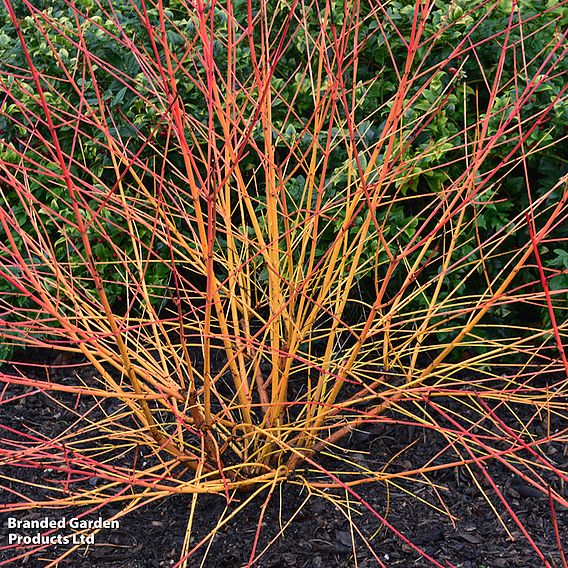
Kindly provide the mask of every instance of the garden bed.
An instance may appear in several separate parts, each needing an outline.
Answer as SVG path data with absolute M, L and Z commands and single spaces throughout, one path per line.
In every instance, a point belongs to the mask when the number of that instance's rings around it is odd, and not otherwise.
M 373 483 L 353 487 L 360 497 L 414 544 L 444 566 L 461 566 L 470 568 L 538 566 L 544 564 L 506 512 L 500 522 L 487 499 L 502 513 L 503 508 L 480 469 L 473 465 L 469 474 L 464 466 L 430 472 L 427 478 L 398 479 L 392 484 Z M 362 568 L 380 565 L 358 534 L 353 537 L 357 529 L 370 543 L 376 556 L 387 566 L 433 566 L 378 521 L 374 516 L 351 495 L 348 508 L 345 490 L 323 490 L 330 499 L 308 494 L 301 480 L 304 476 L 313 482 L 328 481 L 322 473 L 300 466 L 291 482 L 276 487 L 264 516 L 253 566 L 260 568 L 294 567 L 307 568 L 356 566 Z M 96 535 L 95 545 L 82 548 L 61 562 L 61 566 L 156 567 L 178 563 L 188 520 L 191 496 L 173 495 L 145 505 L 121 518 L 119 529 L 104 529 Z M 389 412 L 389 423 L 369 425 L 344 439 L 334 459 L 321 455 L 319 461 L 328 471 L 343 471 L 341 478 L 348 481 L 356 463 L 369 471 L 410 471 L 428 464 L 448 463 L 458 457 L 439 432 L 402 423 L 404 418 Z M 72 404 L 72 396 L 61 393 L 49 399 L 27 387 L 12 385 L 4 390 L 0 410 L 0 425 L 53 438 L 72 423 L 74 412 L 81 414 L 92 408 L 88 416 L 94 423 L 114 408 L 108 399 L 96 407 L 86 397 Z M 493 460 L 487 463 L 487 471 L 529 534 L 552 566 L 562 566 L 548 497 L 512 473 L 505 465 Z M 193 554 L 188 566 L 228 568 L 248 565 L 259 522 L 259 513 L 267 497 L 264 491 L 218 531 L 209 550 L 206 544 Z M 198 497 L 191 544 L 199 543 L 218 523 L 250 496 L 244 493 L 232 495 L 229 505 L 224 495 L 202 495 Z M 3 467 L 2 474 L 25 482 L 17 488 L 27 497 L 41 502 L 49 496 L 40 487 L 51 475 L 37 468 Z M 10 516 L 23 520 L 69 517 L 85 512 L 80 508 L 62 511 L 43 508 L 3 515 L 0 537 L 4 546 L 10 531 L 5 520 Z M 566 426 L 565 417 L 554 415 L 531 421 L 526 406 L 510 406 L 510 414 L 530 423 L 539 437 L 545 436 L 547 427 L 556 432 Z M 50 370 L 51 380 L 62 384 L 80 379 L 86 384 L 94 384 L 97 375 L 89 366 L 78 365 Z M 568 466 L 565 445 L 552 443 L 539 446 L 541 451 L 562 470 Z M 27 561 L 26 566 L 42 566 L 65 551 L 65 546 L 50 546 Z M 568 542 L 568 511 L 557 505 L 555 513 L 562 542 Z M 41 359 L 48 357 L 38 352 L 33 365 L 18 369 L 41 379 L 46 374 Z M 457 401 L 450 398 L 437 401 L 439 406 L 460 411 L 465 425 L 470 418 Z M 89 514 L 87 518 L 109 518 L 119 510 L 115 503 Z M 560 487 L 552 474 L 543 474 L 545 482 L 568 498 L 568 486 Z M 0 558 L 5 562 L 22 550 L 3 549 Z M 260 554 L 286 524 L 287 528 L 264 553 Z M 4 493 L 3 502 L 17 501 L 16 496 Z M 3 437 L 9 438 L 11 433 L 3 428 Z M 344 502 L 340 509 L 330 501 Z M 85 483 L 96 486 L 96 478 Z M 454 517 L 453 523 L 443 508 Z

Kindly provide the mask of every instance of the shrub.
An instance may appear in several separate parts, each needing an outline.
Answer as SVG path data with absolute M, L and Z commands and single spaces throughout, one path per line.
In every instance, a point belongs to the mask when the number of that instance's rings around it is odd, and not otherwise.
M 25 430 L 9 431 L 16 439 L 4 452 L 4 463 L 52 469 L 62 477 L 45 486 L 53 495 L 42 506 L 99 505 L 126 500 L 147 500 L 170 493 L 228 492 L 253 488 L 257 493 L 286 480 L 303 464 L 328 476 L 328 486 L 344 488 L 356 498 L 352 485 L 363 481 L 388 482 L 391 472 L 373 472 L 348 481 L 320 464 L 317 455 L 362 425 L 388 420 L 393 408 L 418 425 L 435 428 L 463 445 L 463 463 L 482 466 L 504 439 L 511 443 L 498 459 L 548 495 L 536 472 L 517 469 L 518 449 L 534 443 L 523 426 L 510 429 L 486 402 L 527 404 L 533 414 L 550 402 L 530 380 L 538 373 L 568 373 L 562 342 L 566 332 L 566 270 L 558 243 L 566 239 L 566 175 L 556 167 L 566 113 L 564 4 L 537 11 L 531 3 L 480 5 L 438 2 L 376 4 L 230 1 L 225 3 L 101 3 L 85 0 L 50 6 L 7 3 L 2 38 L 18 37 L 19 47 L 3 43 L 0 175 L 2 186 L 0 267 L 4 341 L 79 354 L 98 372 L 99 383 L 60 384 L 2 373 L 6 385 L 24 384 L 46 394 L 57 390 L 94 400 L 116 399 L 121 405 L 95 426 L 113 442 L 101 453 L 87 414 L 59 436 L 29 444 Z M 468 436 L 432 399 L 450 395 L 501 429 L 497 440 Z M 84 488 L 85 478 L 105 480 L 95 490 Z M 137 459 L 142 444 L 154 458 Z M 550 491 L 552 501 L 567 503 L 558 491 Z M 20 501 L 6 505 L 6 510 L 28 507 Z M 117 457 L 133 463 L 126 474 Z M 426 464 L 407 476 L 426 475 Z M 562 476 L 544 457 L 544 467 Z M 306 473 L 301 482 L 317 487 Z

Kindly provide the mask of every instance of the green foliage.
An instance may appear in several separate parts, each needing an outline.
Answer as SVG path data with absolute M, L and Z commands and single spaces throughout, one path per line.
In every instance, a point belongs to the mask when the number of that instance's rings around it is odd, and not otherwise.
M 426 220 L 428 212 L 420 213 L 421 195 L 441 192 L 467 169 L 465 146 L 480 134 L 467 129 L 490 110 L 486 136 L 495 135 L 510 111 L 520 84 L 536 75 L 568 14 L 565 4 L 543 11 L 539 2 L 519 1 L 516 17 L 524 22 L 505 33 L 511 16 L 507 3 L 500 3 L 493 9 L 439 0 L 427 21 L 412 71 L 420 77 L 405 95 L 405 111 L 400 139 L 410 142 L 392 150 L 404 165 L 393 184 L 407 200 L 379 213 L 379 219 L 390 218 L 384 235 L 400 248 L 411 242 L 419 225 Z M 19 24 L 51 107 L 59 111 L 58 138 L 64 153 L 79 157 L 71 167 L 73 176 L 93 184 L 112 187 L 116 174 L 101 128 L 88 120 L 88 105 L 98 105 L 98 92 L 105 102 L 106 126 L 132 157 L 141 150 L 149 163 L 165 151 L 171 163 L 183 164 L 180 149 L 170 143 L 164 126 L 171 104 L 164 91 L 156 91 L 157 70 L 142 69 L 129 43 L 135 41 L 140 50 L 154 50 L 150 30 L 159 27 L 158 8 L 149 9 L 144 17 L 134 4 L 112 1 L 108 5 L 82 0 L 73 3 L 35 3 L 42 12 L 33 16 L 23 12 Z M 42 113 L 36 87 L 29 72 L 19 72 L 28 67 L 17 33 L 6 10 L 0 11 L 0 75 L 12 95 L 4 100 L 0 110 L 0 159 L 17 165 L 22 160 L 37 163 L 37 173 L 32 180 L 16 169 L 13 174 L 19 183 L 26 183 L 60 262 L 75 265 L 84 263 L 85 252 L 79 238 L 71 251 L 53 215 L 71 223 L 74 214 L 61 172 L 53 166 L 54 151 L 46 125 L 37 119 Z M 528 195 L 541 196 L 567 167 L 565 148 L 561 144 L 568 119 L 568 102 L 555 99 L 563 87 L 565 76 L 558 72 L 537 85 L 522 111 L 529 122 L 524 124 L 526 159 L 512 171 L 500 173 L 478 203 L 475 222 L 469 217 L 457 248 L 460 255 L 472 254 L 476 240 L 484 240 L 508 221 L 512 208 L 528 204 Z M 360 47 L 354 94 L 356 98 L 354 149 L 364 169 L 367 154 L 380 137 L 399 86 L 408 50 L 403 39 L 412 33 L 414 2 L 390 2 L 385 7 L 385 19 L 363 18 L 357 34 Z M 272 76 L 274 139 L 285 154 L 291 147 L 303 153 L 313 141 L 304 119 L 315 111 L 313 86 L 301 63 L 308 56 L 306 37 L 318 33 L 320 22 L 316 13 L 308 12 L 292 20 L 290 39 Z M 194 141 L 204 148 L 211 142 L 207 94 L 197 87 L 206 80 L 198 55 L 190 49 L 197 37 L 198 17 L 173 0 L 165 5 L 166 40 L 173 55 L 184 62 L 177 75 L 177 94 L 194 120 Z M 330 220 L 317 245 L 316 260 L 320 259 L 345 222 L 340 202 L 357 169 L 352 151 L 342 145 L 331 147 L 332 175 L 321 181 L 319 169 L 312 183 L 325 188 Z M 105 226 L 93 226 L 89 236 L 103 279 L 115 282 L 113 258 L 132 252 L 126 227 L 112 222 L 110 210 Z M 147 252 L 155 260 L 145 277 L 157 297 L 169 281 L 169 271 L 158 247 L 152 244 Z M 76 26 L 81 25 L 85 46 L 102 63 L 74 83 L 66 75 L 82 63 Z M 235 77 L 246 83 L 255 64 L 248 41 L 241 41 L 234 55 Z M 305 173 L 299 169 L 289 175 L 286 190 L 289 209 L 314 205 L 300 202 L 306 183 Z M 499 87 L 490 107 L 491 85 L 499 64 L 499 44 L 518 44 L 516 64 L 509 60 L 504 65 Z M 12 208 L 23 233 L 34 230 L 27 206 L 8 189 L 3 198 Z M 480 177 L 492 172 L 514 148 L 516 140 L 500 142 L 478 173 Z M 371 238 L 363 247 L 363 267 L 357 279 L 372 278 L 377 245 Z M 77 145 L 74 125 L 65 123 L 77 107 L 84 108 L 83 132 L 92 135 Z M 278 2 L 272 8 L 274 41 L 289 12 L 290 3 Z M 260 196 L 263 187 L 257 154 L 243 152 L 243 169 L 255 173 Z M 228 67 L 227 54 L 217 38 L 212 43 L 213 56 L 221 74 Z M 257 102 L 243 92 L 235 100 L 244 115 L 254 116 Z M 228 33 L 226 13 L 219 7 L 215 14 L 216 38 Z M 323 144 L 348 124 L 318 130 L 318 143 Z M 247 2 L 233 2 L 236 20 L 246 25 Z M 449 271 L 447 289 L 452 291 L 464 277 L 463 271 Z M 355 235 L 364 215 L 360 210 L 349 222 L 349 234 Z M 109 287 L 109 298 L 115 303 L 125 293 L 116 283 Z M 341 25 L 344 10 L 341 2 L 333 2 L 336 25 Z M 252 143 L 262 143 L 263 134 L 258 124 L 252 131 Z M 5 281 L 0 281 L 0 291 L 6 301 L 13 288 Z M 331 70 L 348 85 L 353 81 L 348 71 Z M 465 280 L 463 293 L 479 284 L 473 276 Z M 559 258 L 550 250 L 543 260 L 556 266 Z M 490 277 L 502 269 L 503 263 L 495 262 L 488 268 Z M 266 215 L 266 205 L 259 199 L 257 212 L 261 221 Z M 393 289 L 403 281 L 405 273 L 393 275 Z M 565 275 L 555 277 L 550 285 L 563 287 Z M 471 45 L 462 45 L 462 38 L 471 30 Z M 100 190 L 98 206 L 104 207 L 104 191 Z M 215 136 L 224 136 L 218 124 L 214 124 Z M 558 238 L 567 238 L 566 229 L 558 229 Z M 385 157 L 378 157 L 377 178 Z M 160 64 L 167 65 L 159 44 Z M 183 69 L 192 69 L 193 77 L 185 76 Z M 167 172 L 166 179 L 175 179 L 175 172 Z M 427 300 L 418 296 L 417 308 Z M 536 281 L 536 274 L 523 276 Z

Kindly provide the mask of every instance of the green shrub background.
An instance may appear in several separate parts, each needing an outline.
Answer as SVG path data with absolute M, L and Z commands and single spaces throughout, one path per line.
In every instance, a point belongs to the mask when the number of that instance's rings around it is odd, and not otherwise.
M 445 26 L 443 34 L 414 62 L 425 70 L 449 57 L 467 30 L 477 28 L 471 38 L 479 42 L 474 55 L 452 61 L 419 96 L 404 119 L 409 131 L 400 137 L 413 142 L 395 151 L 401 152 L 409 174 L 401 193 L 413 198 L 396 203 L 388 213 L 392 231 L 405 227 L 399 238 L 410 241 L 421 218 L 418 214 L 421 194 L 442 191 L 444 182 L 460 177 L 466 167 L 462 146 L 464 126 L 477 121 L 477 108 L 484 109 L 489 96 L 483 72 L 490 76 L 499 62 L 494 35 L 507 28 L 511 5 L 506 2 L 490 13 L 481 8 L 468 15 L 468 2 L 437 1 L 424 35 L 425 42 Z M 84 35 L 90 51 L 104 62 L 95 72 L 112 120 L 111 130 L 132 155 L 141 150 L 149 164 L 163 149 L 167 136 L 162 117 L 166 111 L 163 99 L 146 80 L 133 53 L 126 46 L 109 40 L 108 32 L 128 38 L 150 51 L 149 35 L 140 27 L 140 16 L 131 4 L 111 0 L 121 31 L 93 0 L 76 0 L 75 5 L 92 16 L 86 22 L 63 2 L 35 2 L 72 38 L 78 22 L 84 26 Z M 18 165 L 17 150 L 38 164 L 38 174 L 29 182 L 34 201 L 47 205 L 65 219 L 73 216 L 66 189 L 41 138 L 49 141 L 49 133 L 23 115 L 16 100 L 27 109 L 41 113 L 32 81 L 20 79 L 20 69 L 28 68 L 17 34 L 5 9 L 0 9 L 0 76 L 8 83 L 14 100 L 3 100 L 0 109 L 0 158 Z M 395 67 L 404 64 L 406 49 L 394 26 L 405 36 L 410 33 L 415 2 L 388 2 L 383 25 L 385 35 L 376 32 L 377 22 L 367 18 L 358 35 L 365 42 L 361 50 L 357 74 L 358 111 L 355 120 L 359 126 L 357 146 L 362 155 L 379 137 L 398 83 Z M 308 145 L 310 135 L 303 132 L 303 120 L 314 111 L 310 82 L 297 71 L 298 63 L 306 59 L 304 30 L 299 27 L 274 73 L 273 84 L 280 92 L 273 105 L 274 137 L 280 147 L 299 142 L 300 149 Z M 49 45 L 37 28 L 37 24 L 22 5 L 20 25 L 51 102 L 60 110 L 61 122 L 81 99 L 70 86 L 53 52 L 71 69 L 76 49 L 64 35 L 52 29 Z M 568 120 L 568 104 L 563 100 L 554 107 L 554 113 L 527 139 L 529 180 L 534 198 L 549 190 L 568 167 L 565 139 Z M 501 172 L 490 195 L 484 194 L 475 221 L 482 240 L 496 231 L 529 201 L 522 162 L 511 171 Z M 84 128 L 93 138 L 75 146 L 72 126 L 61 126 L 58 131 L 63 151 L 82 157 L 71 167 L 73 175 L 93 184 L 93 207 L 97 204 L 96 176 L 111 187 L 115 181 L 109 152 L 95 125 L 86 116 Z M 522 30 L 529 75 L 533 75 L 545 58 L 550 37 L 541 30 L 546 23 L 551 31 L 568 23 L 568 7 L 549 2 L 522 0 L 517 4 L 525 20 L 532 16 Z M 107 226 L 94 228 L 91 237 L 104 279 L 115 280 L 113 259 L 117 252 L 110 243 L 130 253 L 126 228 L 115 222 L 111 211 L 106 213 Z M 181 3 L 165 2 L 169 43 L 181 57 L 196 32 L 195 23 Z M 180 74 L 177 89 L 187 111 L 207 129 L 208 114 L 206 96 Z M 568 289 L 568 252 L 550 243 L 539 250 L 547 267 L 566 271 L 550 280 L 551 289 Z M 81 265 L 84 252 L 78 238 L 72 251 L 52 218 L 44 217 L 58 260 Z M 564 86 L 561 74 L 543 84 L 525 109 L 532 117 L 549 105 Z M 347 153 L 338 147 L 331 156 L 336 168 L 327 172 L 326 191 L 340 194 L 346 184 Z M 416 120 L 429 109 L 455 74 L 460 74 L 460 88 L 449 90 L 446 107 L 419 131 L 412 135 Z M 534 313 L 516 311 L 515 305 L 493 311 L 491 318 L 522 322 L 529 318 L 547 323 L 548 312 L 535 308 Z M 165 263 L 153 262 L 146 278 L 158 301 L 168 285 L 169 271 Z M 515 99 L 515 82 L 525 79 L 506 63 L 502 84 L 508 85 L 495 103 L 505 114 L 508 102 Z M 0 278 L 0 312 L 7 305 L 31 306 L 29 299 Z M 2 189 L 4 201 L 12 208 L 24 233 L 34 231 L 23 205 L 9 189 Z M 370 242 L 364 251 L 367 269 L 359 274 L 359 289 L 364 296 L 366 287 L 373 287 L 375 250 Z M 305 180 L 300 170 L 288 180 L 288 208 L 298 207 Z M 343 222 L 339 205 L 316 247 L 321 255 Z M 245 81 L 253 66 L 247 42 L 241 42 L 237 72 Z M 468 229 L 461 237 L 458 254 L 463 257 L 474 251 L 475 223 L 468 219 Z M 483 168 L 495 168 L 511 150 L 512 144 L 499 144 Z M 116 282 L 108 287 L 109 299 L 118 306 L 123 299 L 124 290 Z M 149 254 L 159 260 L 168 252 L 151 243 L 151 231 L 140 236 L 149 243 Z M 290 1 L 273 2 L 276 21 L 285 19 Z M 215 62 L 222 70 L 227 61 L 221 42 L 214 46 Z M 246 0 L 233 2 L 236 18 L 246 22 Z M 81 85 L 89 102 L 96 104 L 96 95 L 89 79 Z M 168 157 L 183 170 L 180 150 L 170 144 Z M 255 153 L 243 157 L 244 169 L 255 175 Z M 305 13 L 308 31 L 319 26 L 316 13 Z M 447 290 L 453 290 L 464 274 L 450 272 Z M 462 293 L 483 284 L 472 277 L 465 281 Z M 263 217 L 262 179 L 258 179 L 258 212 Z M 334 1 L 335 19 L 340 24 L 343 13 L 342 1 Z M 529 270 L 519 276 L 527 282 L 538 281 L 538 274 Z M 216 25 L 221 34 L 227 19 L 219 9 Z M 497 259 L 488 268 L 490 274 L 497 274 L 503 267 Z M 292 101 L 297 118 L 287 118 L 287 101 Z M 568 225 L 557 229 L 558 240 L 568 238 Z M 239 100 L 244 112 L 254 113 L 253 103 Z M 158 26 L 156 9 L 147 11 L 151 24 Z M 9 356 L 11 345 L 0 346 L 0 358 Z M 509 42 L 521 41 L 519 28 L 512 31 Z M 422 156 L 433 139 L 437 142 L 435 152 Z M 416 310 L 428 304 L 425 298 L 415 297 Z M 260 266 L 256 277 L 261 282 L 267 277 Z M 393 287 L 405 276 L 394 274 Z M 252 135 L 261 140 L 260 127 Z M 140 97 L 141 93 L 154 104 L 148 104 Z M 103 69 L 110 65 L 116 76 Z M 175 183 L 176 172 L 167 173 Z M 518 237 L 526 240 L 526 232 Z

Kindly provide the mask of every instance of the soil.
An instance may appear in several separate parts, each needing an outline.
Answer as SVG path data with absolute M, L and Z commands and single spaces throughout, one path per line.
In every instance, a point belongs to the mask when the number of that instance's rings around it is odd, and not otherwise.
M 326 479 L 312 468 L 297 471 L 294 479 L 275 488 L 263 517 L 261 513 L 268 490 L 253 499 L 217 532 L 213 540 L 196 551 L 188 561 L 188 567 L 237 568 L 248 565 L 260 521 L 260 531 L 253 568 L 369 568 L 373 566 L 424 567 L 434 565 L 382 524 L 363 502 L 378 512 L 407 539 L 443 566 L 477 568 L 563 566 L 548 497 L 512 473 L 510 469 L 495 459 L 484 466 L 529 535 L 547 559 L 543 562 L 505 509 L 479 467 L 443 469 L 428 474 L 429 483 L 420 483 L 420 479 L 398 480 L 396 484 L 373 483 L 353 487 L 359 498 L 337 489 L 310 494 L 301 481 L 302 477 Z M 119 529 L 100 531 L 95 546 L 84 548 L 59 563 L 62 567 L 152 568 L 177 564 L 189 517 L 191 496 L 170 496 L 143 506 L 121 519 Z M 318 461 L 327 469 L 340 472 L 346 480 L 352 467 L 342 459 L 374 471 L 398 471 L 414 469 L 426 463 L 438 464 L 458 459 L 459 446 L 455 448 L 437 431 L 405 424 L 393 414 L 389 423 L 371 425 L 345 439 L 334 456 L 322 455 Z M 10 385 L 0 394 L 0 453 L 13 436 L 5 427 L 28 425 L 37 432 L 54 433 L 66 416 L 61 406 L 31 393 L 29 387 Z M 44 566 L 64 551 L 65 546 L 53 546 L 28 559 L 11 562 L 17 551 L 6 547 L 8 533 L 7 518 L 32 519 L 69 517 L 80 512 L 43 509 L 0 514 L 0 565 Z M 197 500 L 191 544 L 200 543 L 222 518 L 228 517 L 251 496 L 237 493 L 228 501 L 224 495 L 201 495 Z M 17 479 L 38 483 L 35 487 L 25 486 L 27 498 L 45 499 L 40 484 L 46 473 L 36 467 L 14 469 L 5 465 L 0 468 L 0 486 L 17 488 Z M 566 447 L 554 442 L 541 445 L 540 450 L 562 471 L 568 468 Z M 63 383 L 77 372 L 86 383 L 93 379 L 94 370 L 81 366 L 53 370 L 52 378 Z M 555 516 L 561 543 L 568 544 L 568 511 L 556 503 Z M 556 476 L 540 470 L 543 482 L 568 498 L 568 486 L 561 486 Z M 549 427 L 555 432 L 567 427 L 566 414 L 551 414 Z M 548 426 L 548 417 L 530 422 L 540 437 Z M 109 504 L 95 514 L 107 519 L 118 509 Z M 457 402 L 448 398 L 437 403 L 458 411 Z M 6 490 L 0 500 L 11 504 L 17 498 Z M 41 374 L 41 359 L 38 367 L 23 369 L 27 374 Z M 511 407 L 511 415 L 526 413 L 529 409 Z M 77 401 L 79 411 L 89 408 L 89 401 Z M 467 423 L 467 410 L 460 406 L 463 421 Z M 92 419 L 104 410 L 94 407 Z

